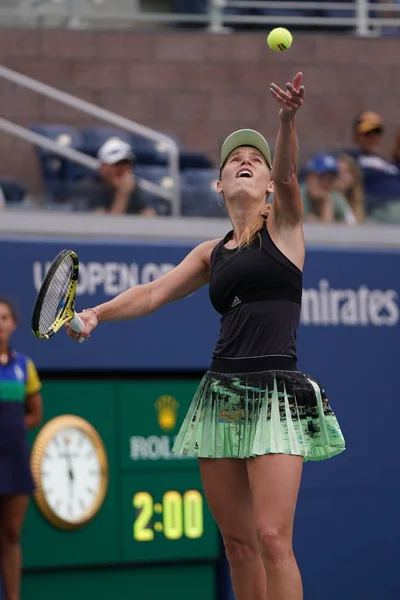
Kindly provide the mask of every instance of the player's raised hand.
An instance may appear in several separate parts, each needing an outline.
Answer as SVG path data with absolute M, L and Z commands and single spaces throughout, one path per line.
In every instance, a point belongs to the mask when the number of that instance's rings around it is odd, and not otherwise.
M 281 107 L 279 113 L 280 119 L 289 121 L 294 118 L 297 112 L 303 103 L 304 99 L 305 88 L 301 84 L 303 73 L 299 71 L 294 78 L 292 83 L 288 82 L 286 85 L 287 91 L 282 90 L 277 84 L 271 82 L 270 90 L 273 97 L 277 100 Z
M 68 336 L 74 340 L 81 343 L 89 337 L 91 333 L 98 325 L 98 321 L 96 313 L 92 310 L 88 309 L 78 314 L 78 316 L 84 324 L 85 327 L 84 330 L 80 333 L 75 332 L 68 323 L 65 326 Z

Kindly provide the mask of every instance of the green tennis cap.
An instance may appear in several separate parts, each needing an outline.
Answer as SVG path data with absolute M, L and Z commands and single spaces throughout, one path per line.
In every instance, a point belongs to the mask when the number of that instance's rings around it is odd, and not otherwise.
M 221 149 L 221 160 L 220 162 L 221 168 L 225 163 L 229 155 L 236 149 L 243 146 L 249 146 L 258 149 L 264 157 L 270 169 L 272 168 L 271 152 L 268 144 L 265 138 L 257 131 L 250 129 L 242 129 L 234 132 L 227 137 L 223 143 Z

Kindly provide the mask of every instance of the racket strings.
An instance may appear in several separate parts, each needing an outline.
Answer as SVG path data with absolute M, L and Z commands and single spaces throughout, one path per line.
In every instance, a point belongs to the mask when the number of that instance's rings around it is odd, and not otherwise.
M 67 294 L 71 277 L 73 273 L 73 260 L 71 256 L 67 256 L 58 267 L 50 281 L 41 308 L 39 320 L 39 330 L 41 334 L 46 334 L 51 328 L 63 309 L 67 298 Z

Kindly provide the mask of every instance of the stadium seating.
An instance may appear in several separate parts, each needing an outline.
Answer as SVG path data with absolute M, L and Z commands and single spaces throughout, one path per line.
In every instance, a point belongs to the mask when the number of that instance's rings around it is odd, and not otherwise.
M 191 169 L 210 169 L 214 167 L 213 163 L 205 154 L 201 153 L 193 152 L 189 152 L 185 151 L 180 154 L 180 170 Z
M 114 128 L 98 126 L 85 127 L 80 131 L 72 127 L 64 125 L 34 125 L 30 129 L 63 145 L 79 150 L 95 158 L 99 149 L 109 138 L 116 137 L 122 139 L 131 145 L 135 154 L 137 167 L 155 167 L 151 169 L 142 169 L 143 177 L 157 182 L 168 173 L 167 168 L 168 158 L 165 142 L 157 142 L 144 137 Z M 62 158 L 51 151 L 38 147 L 37 150 L 45 194 L 45 202 L 64 202 L 69 196 L 68 190 L 78 180 L 91 174 L 91 171 L 71 161 Z M 205 154 L 185 151 L 181 142 L 177 137 L 168 133 L 167 135 L 176 141 L 179 149 L 180 169 L 193 169 L 206 170 L 212 168 L 212 162 Z M 170 209 L 167 201 L 160 200 L 156 207 L 159 214 L 170 214 Z
M 182 216 L 189 216 L 212 217 L 217 218 L 226 216 L 224 210 L 221 206 L 221 198 L 216 190 L 216 182 L 219 176 L 217 170 L 213 169 L 187 169 L 182 172 L 182 179 L 181 183 L 182 189 Z
M 306 17 L 339 18 L 347 18 L 355 16 L 355 7 L 352 9 L 339 9 L 324 8 L 324 4 L 329 2 L 329 0 L 320 0 L 320 7 L 317 9 L 310 9 L 282 8 L 280 5 L 280 0 L 269 0 L 276 3 L 276 8 L 243 8 L 229 7 L 229 2 L 223 13 L 229 15 L 272 16 L 293 17 Z M 233 25 L 233 27 L 243 29 L 253 29 L 264 28 L 265 24 L 259 25 L 255 23 L 250 25 L 238 24 Z M 350 22 L 348 25 L 331 25 L 335 31 L 352 31 L 354 27 Z M 290 29 L 294 31 L 301 30 L 310 30 L 310 25 L 301 25 L 294 23 L 290 25 Z M 323 25 L 313 25 L 312 29 L 325 30 L 327 26 Z M 349 0 L 333 0 L 338 3 L 349 3 Z M 370 16 L 379 16 L 375 11 L 370 11 Z M 381 0 L 369 0 L 373 4 L 378 4 Z
M 199 169 L 195 168 L 182 171 L 181 184 L 181 189 L 182 207 L 181 211 L 183 216 L 218 217 L 224 217 L 225 215 L 223 210 L 219 204 L 219 196 L 216 191 L 216 182 L 218 178 L 218 171 L 214 169 Z M 162 166 L 148 166 L 138 165 L 135 170 L 137 176 L 148 180 L 169 189 L 172 185 L 172 181 L 167 168 Z M 171 210 L 170 203 L 166 200 L 157 197 L 145 192 L 148 199 L 159 215 L 166 216 L 171 214 Z
M 154 141 L 132 133 L 131 139 L 131 143 L 134 149 L 138 163 L 150 165 L 166 165 L 168 161 L 168 157 L 166 149 L 167 147 L 163 141 Z M 183 147 L 181 141 L 174 136 L 170 135 L 177 144 L 180 152 L 183 152 Z
M 111 138 L 116 137 L 130 144 L 135 154 L 137 163 L 142 164 L 162 165 L 166 164 L 167 160 L 164 148 L 162 143 L 158 143 L 144 137 L 121 130 L 116 128 L 100 126 L 94 126 L 90 127 L 86 127 L 82 129 L 83 151 L 92 156 L 96 157 L 99 149 L 105 142 Z
M 166 151 L 166 144 L 162 141 L 157 142 L 144 137 L 133 134 L 131 136 L 131 143 L 135 153 L 138 164 L 147 165 L 158 165 L 160 166 L 168 164 L 168 155 Z M 179 151 L 179 157 L 180 169 L 191 168 L 208 168 L 212 167 L 212 163 L 205 154 L 194 152 L 187 152 L 184 148 L 182 143 L 176 135 L 167 132 L 166 135 L 174 140 L 177 144 Z
M 281 8 L 280 4 L 280 0 L 269 0 L 276 3 L 276 8 L 241 7 L 241 8 L 229 6 L 229 0 L 223 11 L 226 16 L 247 16 L 251 17 L 266 16 L 276 16 L 284 18 L 291 17 L 337 17 L 350 17 L 354 16 L 355 9 L 324 9 L 324 3 L 330 0 L 320 0 L 320 8 L 316 9 Z M 174 13 L 203 14 L 207 12 L 209 7 L 209 0 L 174 0 L 172 7 Z M 265 24 L 260 24 L 256 21 L 252 23 L 229 23 L 227 27 L 241 30 L 252 30 L 265 29 Z M 310 29 L 310 25 L 301 25 L 293 23 L 289 26 L 294 31 Z M 337 29 L 344 30 L 353 29 L 351 24 L 348 26 L 333 26 Z M 198 27 L 198 24 L 182 24 L 181 27 Z M 324 25 L 313 25 L 313 28 L 324 29 Z M 348 0 L 334 0 L 340 3 L 348 3 Z M 371 2 L 379 2 L 379 0 L 371 0 Z
M 86 127 L 81 130 L 81 133 L 83 145 L 83 151 L 93 157 L 97 157 L 98 150 L 110 138 L 116 137 L 132 145 L 131 135 L 127 132 L 114 128 L 99 126 L 94 126 L 90 127 Z
M 21 204 L 25 198 L 27 193 L 25 186 L 9 177 L 0 177 L 0 187 L 2 194 L 2 200 L 4 197 L 5 204 L 8 206 L 14 206 Z
M 282 8 L 279 7 L 279 0 L 276 2 L 277 6 L 276 8 L 243 8 L 229 7 L 229 4 L 224 10 L 225 14 L 252 15 L 251 16 L 285 16 L 304 16 L 304 11 L 296 9 L 292 9 Z
M 334 10 L 330 9 L 323 9 L 324 16 L 329 17 L 355 17 L 355 6 L 353 10 L 345 9 L 338 9 Z M 381 0 L 368 0 L 372 4 L 378 4 Z M 379 15 L 374 11 L 370 11 L 371 16 L 379 17 Z M 342 3 L 348 3 L 348 0 L 335 0 L 335 2 Z
M 167 165 L 168 157 L 166 150 L 166 144 L 162 141 L 154 141 L 142 136 L 113 128 L 103 127 L 87 127 L 82 130 L 82 135 L 84 143 L 84 151 L 92 156 L 96 156 L 99 149 L 110 137 L 118 137 L 129 143 L 132 147 L 136 157 L 137 164 L 146 165 Z M 180 160 L 181 168 L 191 167 L 206 168 L 211 166 L 209 159 L 204 155 L 200 153 L 186 152 L 183 147 L 182 143 L 174 134 L 166 133 L 167 136 L 171 138 L 177 143 L 180 154 Z
M 45 196 L 45 200 L 50 200 L 58 197 L 60 190 L 64 187 L 88 174 L 88 170 L 85 168 L 64 158 L 48 149 L 36 146 L 36 151 L 38 156 Z M 84 151 L 84 141 L 80 132 L 75 128 L 65 125 L 45 125 L 40 124 L 29 127 L 35 132 L 51 139 L 59 144 L 60 146 L 72 148 L 77 150 Z
M 277 0 L 277 9 L 253 8 L 245 8 L 229 7 L 229 4 L 224 10 L 224 14 L 229 15 L 241 15 L 262 16 L 266 15 L 283 16 L 302 16 L 304 11 L 293 9 L 283 9 L 279 7 L 279 0 Z M 177 13 L 198 14 L 203 14 L 207 12 L 209 7 L 209 0 L 174 0 L 173 5 L 173 12 Z M 238 24 L 233 27 L 240 28 L 244 28 L 248 29 L 258 25 L 257 24 L 250 26 L 249 24 L 243 25 Z M 229 25 L 231 28 L 232 24 Z
M 168 168 L 164 166 L 150 166 L 138 165 L 135 169 L 135 173 L 138 178 L 142 178 L 168 189 L 172 187 L 172 180 L 170 176 Z M 143 193 L 149 202 L 160 216 L 169 216 L 171 213 L 171 205 L 169 201 L 160 197 L 154 195 L 144 190 Z
M 186 169 L 183 173 L 183 181 L 185 185 L 192 186 L 196 186 L 202 189 L 206 187 L 211 189 L 216 193 L 216 183 L 219 178 L 219 174 L 218 170 L 214 169 Z
M 209 0 L 173 0 L 172 8 L 173 12 L 177 13 L 186 14 L 202 14 L 208 11 Z
M 30 127 L 31 130 L 39 134 L 51 139 L 56 142 L 61 146 L 65 147 L 69 147 L 82 150 L 83 142 L 81 133 L 75 128 L 67 125 L 59 124 L 53 124 L 49 125 L 43 124 L 38 124 Z M 38 151 L 41 156 L 54 156 L 54 153 L 46 148 L 38 147 Z

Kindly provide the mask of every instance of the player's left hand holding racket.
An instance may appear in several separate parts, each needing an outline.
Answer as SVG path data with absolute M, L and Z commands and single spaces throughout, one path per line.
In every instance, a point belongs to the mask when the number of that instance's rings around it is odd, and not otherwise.
M 51 264 L 38 293 L 34 306 L 32 315 L 31 326 L 34 335 L 40 339 L 49 339 L 66 324 L 69 336 L 80 343 L 84 342 L 97 324 L 96 314 L 92 311 L 77 315 L 74 310 L 79 271 L 79 261 L 76 253 L 70 250 L 63 250 L 56 257 Z

